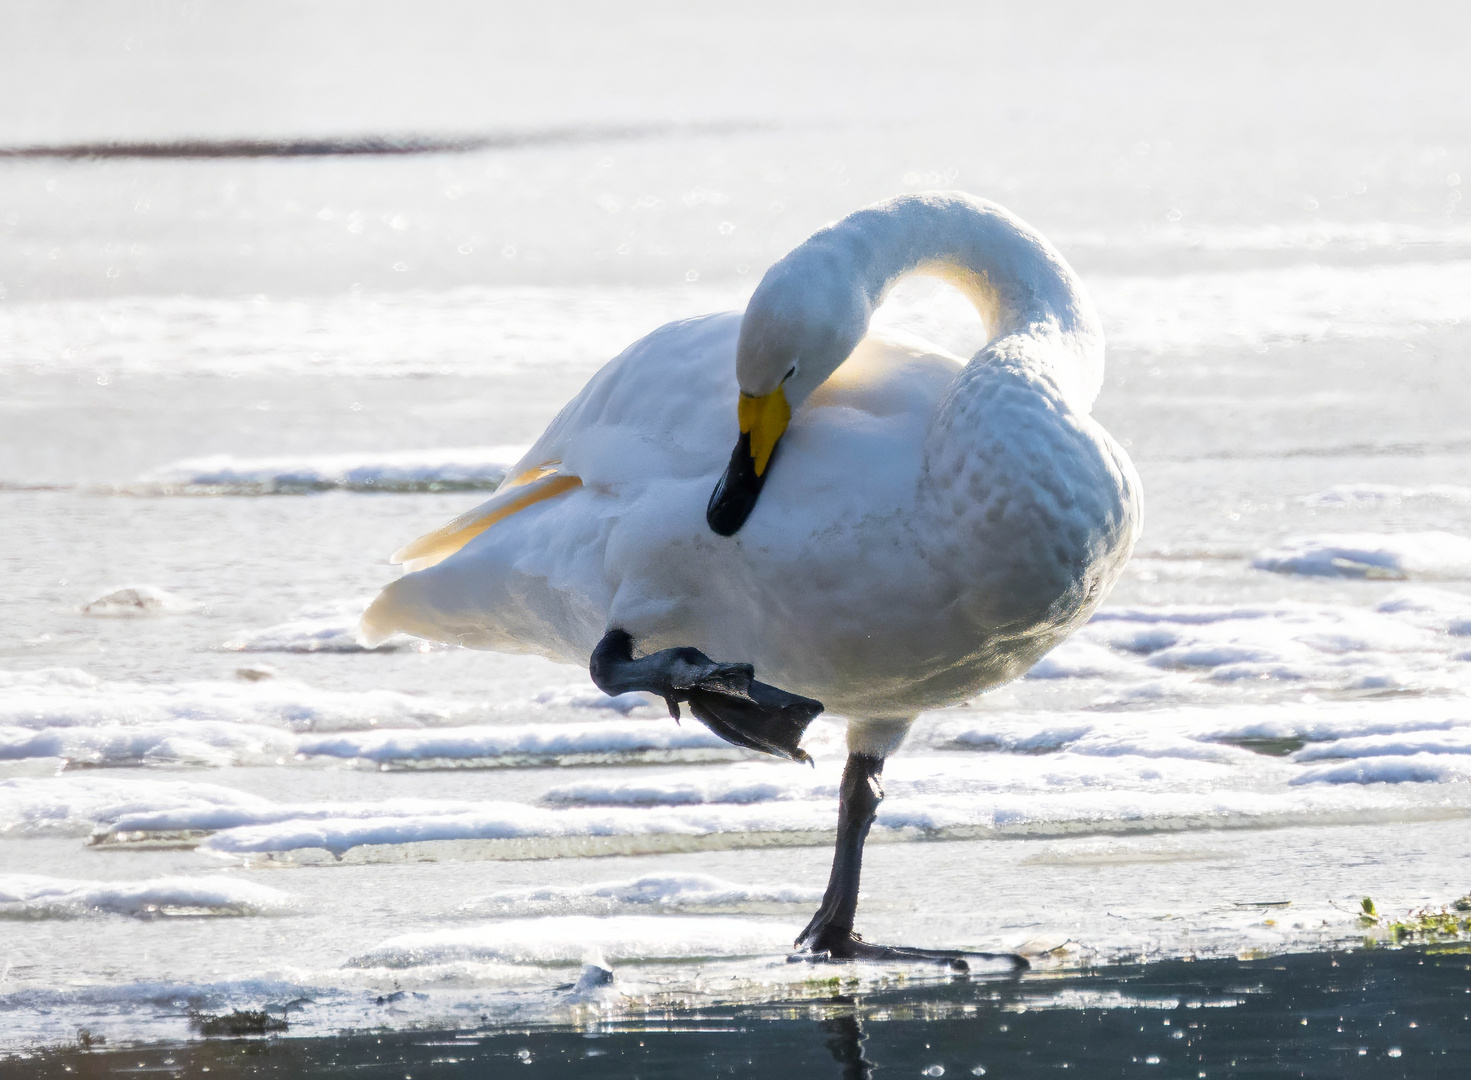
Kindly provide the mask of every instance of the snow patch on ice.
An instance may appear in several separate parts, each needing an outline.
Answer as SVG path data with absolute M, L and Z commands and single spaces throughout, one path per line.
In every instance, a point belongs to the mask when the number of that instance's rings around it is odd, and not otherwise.
M 796 775 L 786 764 L 742 763 L 713 775 L 705 770 L 652 779 L 593 781 L 560 785 L 549 789 L 542 798 L 550 805 L 666 806 L 723 803 L 743 805 L 795 797 L 810 797 L 811 793 L 835 791 L 831 779 L 816 781 L 813 773 L 804 772 Z
M 136 835 L 210 832 L 281 823 L 306 823 L 329 820 L 368 820 L 375 823 L 402 818 L 427 818 L 471 813 L 487 804 L 460 800 L 409 798 L 396 798 L 362 803 L 276 803 L 263 799 L 248 802 L 216 804 L 184 803 L 167 804 L 156 809 L 137 809 L 115 815 L 93 836 L 94 842 L 104 842 Z
M 1098 679 L 1132 679 L 1140 677 L 1138 666 L 1106 647 L 1083 638 L 1075 637 L 1054 648 L 1027 672 L 1026 678 L 1036 680 L 1077 678 Z
M 211 767 L 265 763 L 295 753 L 297 740 L 290 733 L 268 727 L 224 721 L 194 720 L 183 726 L 173 723 L 111 724 L 83 727 L 55 727 L 34 731 L 14 726 L 0 726 L 0 760 L 59 758 L 73 766 L 189 765 Z
M 563 687 L 542 691 L 536 694 L 533 699 L 539 705 L 553 707 L 568 707 L 607 710 L 627 716 L 636 710 L 656 708 L 663 714 L 665 708 L 664 703 L 652 695 L 639 692 L 630 692 L 612 696 L 583 687 Z
M 281 890 L 223 875 L 195 877 L 163 877 L 137 881 L 97 881 L 68 879 L 32 874 L 0 874 L 0 917 L 25 918 L 67 918 L 98 914 L 120 914 L 141 917 L 192 915 L 241 916 L 279 914 L 294 909 L 294 897 Z
M 1320 784 L 1378 784 L 1439 783 L 1471 780 L 1471 760 L 1464 756 L 1449 757 L 1436 753 L 1417 753 L 1404 755 L 1372 756 L 1330 765 L 1309 768 L 1291 781 L 1295 785 Z
M 1426 754 L 1450 754 L 1471 757 L 1471 723 L 1463 727 L 1426 730 L 1422 728 L 1383 734 L 1374 734 L 1342 738 L 1330 742 L 1307 746 L 1293 755 L 1293 761 L 1304 762 L 1337 759 L 1357 759 L 1384 756 L 1410 756 Z
M 538 758 L 638 754 L 658 751 L 727 749 L 729 745 L 701 726 L 663 721 L 606 721 L 458 727 L 429 730 L 383 730 L 350 732 L 300 739 L 295 750 L 304 755 L 362 759 L 379 762 L 406 762 L 439 759 L 460 760 Z
M 95 617 L 134 618 L 188 613 L 198 609 L 196 605 L 175 594 L 150 585 L 137 585 L 119 588 L 103 595 L 82 606 L 81 610 L 84 614 Z
M 1057 714 L 955 711 L 924 718 L 912 736 L 914 753 L 890 761 L 875 841 L 1255 826 L 1394 814 L 1471 814 L 1471 785 L 1366 785 L 1363 776 L 1388 777 L 1386 761 L 1412 760 L 1415 768 L 1398 779 L 1457 779 L 1471 762 L 1471 709 L 1462 701 L 1411 699 L 1304 705 L 1243 706 L 1228 715 L 1213 707 Z M 288 804 L 215 787 L 164 782 L 103 783 L 93 774 L 0 782 L 0 834 L 89 833 L 101 844 L 183 840 L 226 859 L 344 857 L 377 861 L 408 856 L 513 858 L 712 849 L 768 844 L 824 844 L 831 841 L 842 754 L 822 754 L 815 770 L 752 761 L 715 769 L 696 767 L 559 785 L 546 793 L 543 805 L 428 798 Z M 943 751 L 969 745 L 992 753 Z M 407 846 L 449 843 L 450 850 Z
M 0 760 L 55 758 L 78 765 L 111 766 L 182 764 L 203 766 L 254 765 L 320 758 L 352 759 L 388 765 L 569 763 L 682 757 L 686 760 L 733 759 L 743 755 L 698 724 L 640 718 L 652 712 L 645 694 L 608 696 L 593 690 L 554 688 L 493 705 L 436 699 L 390 691 L 329 691 L 281 678 L 166 684 L 103 681 L 74 669 L 46 669 L 35 672 L 0 672 Z M 487 718 L 502 715 L 535 718 L 532 722 L 485 724 Z M 592 715 L 607 719 L 567 719 Z
M 1448 800 L 1438 788 L 1431 802 L 1413 791 L 1405 795 L 1291 785 L 1305 767 L 1238 748 L 1193 744 L 1204 760 L 1187 756 L 1142 757 L 1126 746 L 1093 755 L 1065 754 L 1056 759 L 989 756 L 970 768 L 923 763 L 906 775 L 897 770 L 875 824 L 872 840 L 981 838 L 1002 835 L 1047 835 L 1265 826 L 1431 814 L 1471 814 L 1471 791 Z M 661 802 L 643 806 L 531 807 L 518 803 L 487 803 L 456 813 L 390 815 L 383 810 L 353 808 L 358 817 L 291 818 L 278 824 L 226 829 L 201 842 L 199 851 L 231 859 L 284 856 L 319 851 L 338 857 L 363 848 L 354 858 L 375 861 L 407 857 L 402 845 L 451 842 L 451 857 L 477 857 L 464 843 L 490 844 L 478 857 L 531 858 L 559 854 L 628 854 L 786 844 L 829 844 L 834 826 L 836 767 L 829 776 L 805 792 L 797 781 L 789 797 L 749 804 Z M 428 849 L 413 857 L 434 856 Z
M 1052 751 L 1038 760 L 1055 763 L 1059 755 L 1116 756 L 1122 751 L 1141 756 L 1179 756 L 1193 760 L 1211 760 L 1248 765 L 1255 775 L 1266 776 L 1269 763 L 1234 746 L 1246 740 L 1297 740 L 1314 745 L 1321 756 L 1333 744 L 1354 748 L 1356 739 L 1440 732 L 1471 732 L 1471 700 L 1424 698 L 1241 705 L 1231 710 L 1202 706 L 1123 711 L 1088 710 L 1065 713 L 989 713 L 979 710 L 955 710 L 934 714 L 910 736 L 916 750 L 924 745 L 1028 753 Z M 1028 765 L 1012 756 L 1004 767 L 1019 771 Z M 1446 745 L 1453 745 L 1460 735 L 1446 735 Z
M 353 967 L 405 968 L 465 961 L 481 961 L 548 966 L 581 964 L 588 949 L 595 946 L 611 962 L 729 959 L 787 953 L 800 927 L 773 925 L 769 922 L 731 918 L 660 916 L 618 916 L 602 918 L 572 915 L 497 922 L 473 927 L 415 933 L 392 938 L 347 961 Z
M 823 889 L 788 885 L 744 885 L 703 874 L 650 874 L 638 878 L 568 886 L 550 886 L 507 890 L 474 899 L 463 905 L 464 910 L 505 915 L 564 914 L 611 914 L 625 907 L 650 907 L 668 910 L 732 911 L 765 909 L 775 906 L 816 904 L 821 900 Z
M 1383 534 L 1331 534 L 1290 540 L 1278 549 L 1262 553 L 1251 563 L 1256 568 L 1280 573 L 1355 578 L 1404 579 L 1412 577 L 1457 579 L 1471 575 L 1471 539 L 1442 531 L 1428 531 L 1415 533 Z
M 1308 691 L 1347 692 L 1381 689 L 1431 691 L 1464 689 L 1471 681 L 1471 674 L 1446 663 L 1455 642 L 1449 638 L 1462 617 L 1471 618 L 1471 599 L 1440 591 L 1414 590 L 1389 598 L 1378 609 L 1293 603 L 1242 605 L 1174 605 L 1104 608 L 1068 642 L 1040 665 L 1039 679 L 1093 678 L 1106 669 L 1113 702 L 1120 707 L 1169 700 L 1183 702 L 1212 685 L 1233 687 L 1231 700 L 1239 702 L 1241 689 L 1258 696 Z
M 286 820 L 277 824 L 227 829 L 200 843 L 199 851 L 229 858 L 316 849 L 339 855 L 358 847 L 388 847 L 415 843 L 480 841 L 521 842 L 528 852 L 574 841 L 579 849 L 617 851 L 624 840 L 643 841 L 634 848 L 653 850 L 708 846 L 702 841 L 735 833 L 828 832 L 834 825 L 830 806 L 814 804 L 773 810 L 763 806 L 681 808 L 672 812 L 601 808 L 550 809 L 513 802 L 485 802 L 458 813 L 375 815 Z
M 256 495 L 297 494 L 334 489 L 373 492 L 421 492 L 495 489 L 504 479 L 510 468 L 526 453 L 526 445 L 471 448 L 344 453 L 287 457 L 244 458 L 223 454 L 180 461 L 154 469 L 126 488 L 130 493 L 202 495 Z
M 90 772 L 62 777 L 0 779 L 0 837 L 55 836 L 85 836 L 132 814 L 157 813 L 169 810 L 204 815 L 225 807 L 266 809 L 274 805 L 267 799 L 215 784 L 149 779 L 121 779 Z
M 1376 612 L 1397 616 L 1416 625 L 1458 636 L 1471 633 L 1471 595 L 1422 586 L 1402 589 L 1392 594 L 1376 606 Z
M 291 734 L 392 726 L 441 725 L 483 717 L 484 708 L 388 691 L 328 691 L 285 679 L 159 684 L 98 680 L 84 673 L 65 669 L 48 669 L 37 672 L 0 674 L 0 760 L 58 756 L 79 764 L 112 766 L 175 763 L 207 765 L 250 764 L 296 754 L 298 740 Z

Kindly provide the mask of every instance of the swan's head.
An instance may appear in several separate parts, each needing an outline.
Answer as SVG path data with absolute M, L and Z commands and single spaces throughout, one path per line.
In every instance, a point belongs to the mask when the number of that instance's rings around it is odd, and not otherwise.
M 752 297 L 742 321 L 736 354 L 736 373 L 740 394 L 738 405 L 739 439 L 727 469 L 715 489 L 707 508 L 707 520 L 714 532 L 729 536 L 739 530 L 754 507 L 792 413 L 845 361 L 866 332 L 871 309 L 851 276 L 831 260 L 809 258 L 798 261 L 789 256 L 771 268 Z

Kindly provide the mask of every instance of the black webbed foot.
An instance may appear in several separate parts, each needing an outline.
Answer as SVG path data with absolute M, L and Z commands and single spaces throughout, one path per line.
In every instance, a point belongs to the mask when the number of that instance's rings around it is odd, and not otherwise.
M 687 647 L 662 650 L 636 659 L 632 656 L 633 637 L 622 629 L 609 630 L 591 655 L 590 672 L 595 685 L 610 695 L 638 691 L 660 694 L 676 721 L 680 716 L 679 703 L 689 704 L 691 712 L 715 734 L 736 745 L 801 762 L 812 760 L 798 745 L 809 723 L 824 710 L 821 703 L 755 680 L 752 665 L 715 662 L 697 649 Z
M 692 687 L 684 699 L 689 705 L 691 712 L 714 733 L 734 744 L 800 762 L 811 762 L 811 758 L 799 745 L 807 727 L 823 710 L 821 702 L 783 691 L 774 686 L 752 680 L 744 693 L 731 693 L 707 687 Z
M 1016 972 L 1029 968 L 1030 964 L 1025 957 L 1010 953 L 983 953 L 952 950 L 933 950 L 879 945 L 867 942 L 855 933 L 826 926 L 812 932 L 810 928 L 798 939 L 797 946 L 803 950 L 789 957 L 790 962 L 856 962 L 927 963 L 945 967 L 957 974 L 970 971 L 969 960 L 1008 962 Z

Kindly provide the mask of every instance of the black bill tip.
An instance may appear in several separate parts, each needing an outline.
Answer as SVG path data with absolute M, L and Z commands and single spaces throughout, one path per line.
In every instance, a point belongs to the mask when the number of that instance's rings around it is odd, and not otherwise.
M 713 491 L 707 507 L 707 523 L 714 532 L 723 536 L 731 536 L 740 530 L 754 508 L 765 481 L 765 474 L 757 475 L 750 447 L 750 433 L 742 433 L 738 441 L 726 470 Z M 768 460 L 766 473 L 770 473 L 771 461 Z

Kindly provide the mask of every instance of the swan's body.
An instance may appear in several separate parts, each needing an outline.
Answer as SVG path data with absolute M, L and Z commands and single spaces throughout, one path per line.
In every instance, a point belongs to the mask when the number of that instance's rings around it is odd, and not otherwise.
M 442 561 L 393 583 L 370 612 L 365 625 L 375 638 L 397 630 L 476 648 L 531 652 L 582 665 L 609 626 L 626 628 L 645 650 L 690 644 L 713 656 L 752 663 L 762 678 L 811 696 L 851 719 L 896 719 L 955 702 L 1020 675 L 1091 612 L 1122 569 L 1140 524 L 1138 481 L 1123 451 L 1087 413 L 1101 373 L 1102 339 L 1075 277 L 1038 236 L 997 208 L 981 204 L 1006 253 L 1035 263 L 1030 297 L 979 298 L 996 337 L 968 365 L 925 343 L 870 337 L 795 412 L 758 505 L 737 537 L 718 537 L 706 524 L 706 503 L 736 439 L 736 347 L 742 316 L 732 313 L 670 324 L 642 339 L 604 367 L 558 416 L 509 476 L 555 462 L 547 480 L 576 477 L 582 482 L 504 518 Z M 936 263 L 936 252 L 923 251 L 911 263 Z M 903 238 L 904 220 L 884 222 Z
M 665 325 L 607 364 L 556 418 L 491 501 L 401 552 L 413 572 L 387 587 L 363 619 L 372 640 L 397 631 L 478 648 L 532 652 L 584 664 L 611 628 L 627 631 L 643 653 L 689 645 L 719 660 L 752 664 L 762 679 L 820 700 L 850 720 L 849 744 L 872 778 L 920 710 L 951 704 L 1020 675 L 1091 613 L 1117 579 L 1140 528 L 1139 484 L 1126 454 L 1088 414 L 1102 378 L 1103 343 L 1096 316 L 1076 277 L 1044 239 L 1000 208 L 960 194 L 900 198 L 860 212 L 819 233 L 771 269 L 743 314 L 718 315 Z M 870 314 L 896 279 L 909 272 L 941 273 L 971 295 L 992 336 L 969 364 L 916 340 L 866 336 Z M 718 504 L 742 460 L 746 468 L 745 507 L 717 528 Z M 739 398 L 744 432 L 733 458 Z

